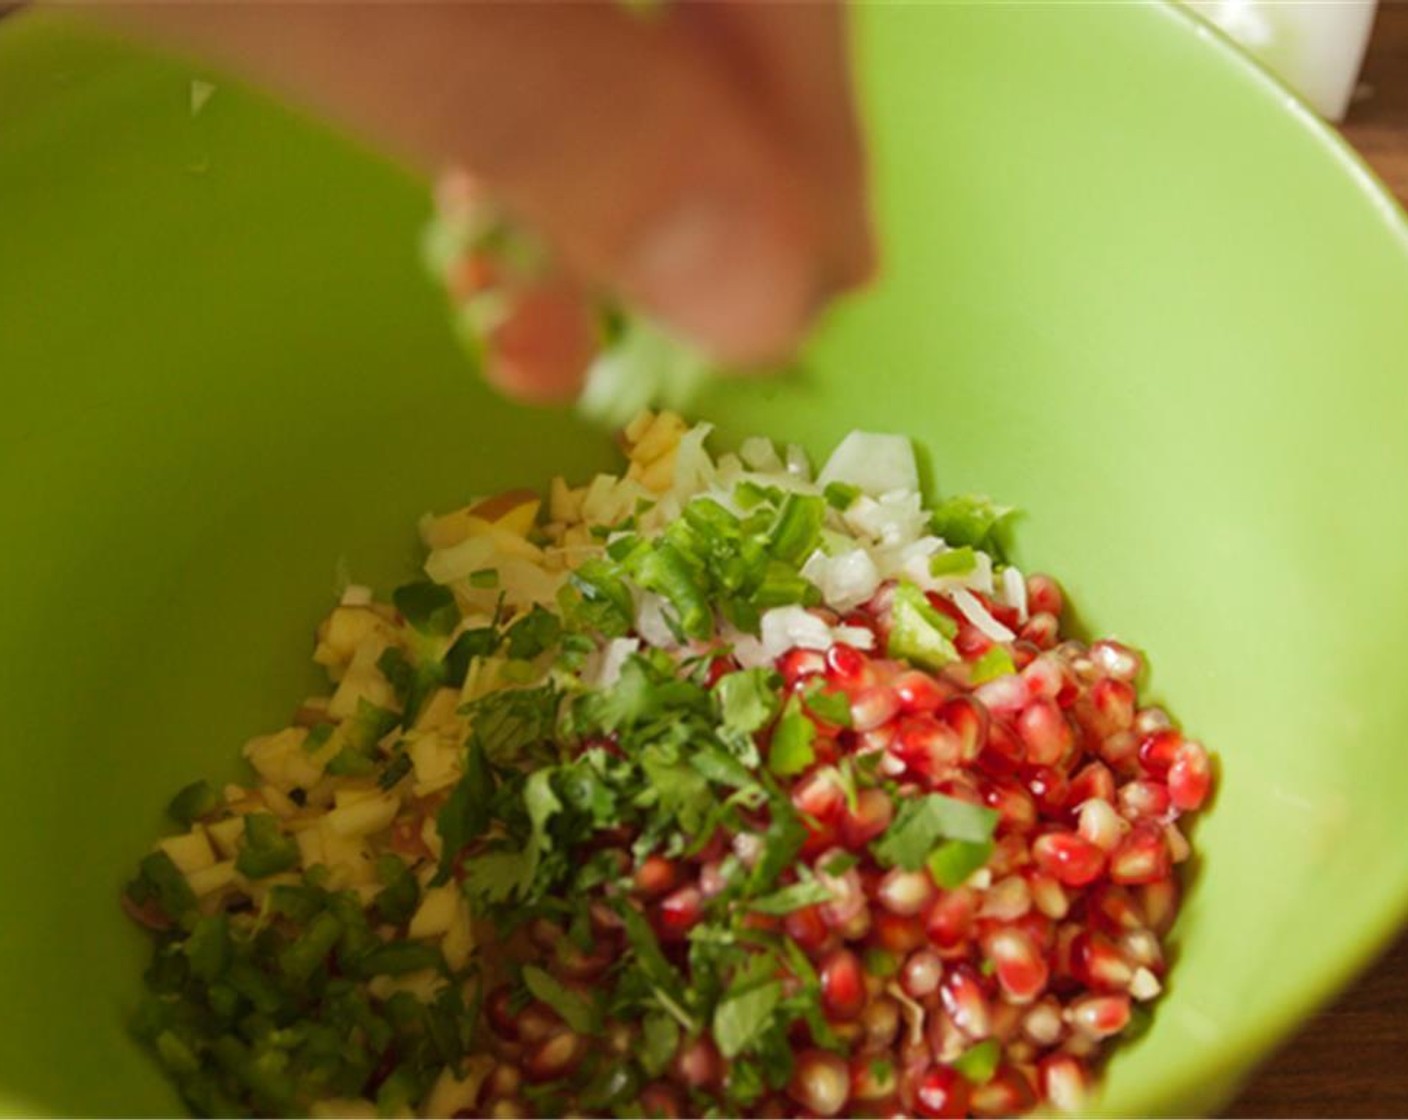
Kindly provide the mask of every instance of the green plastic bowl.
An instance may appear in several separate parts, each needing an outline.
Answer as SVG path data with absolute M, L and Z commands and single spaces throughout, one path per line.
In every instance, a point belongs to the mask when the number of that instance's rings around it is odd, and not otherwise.
M 1090 628 L 1118 633 L 1153 651 L 1153 690 L 1221 755 L 1220 795 L 1197 834 L 1199 857 L 1176 939 L 1177 965 L 1150 1032 L 1114 1060 L 1101 1106 L 1121 1114 L 1215 1109 L 1269 1048 L 1367 961 L 1400 922 L 1408 894 L 1408 691 L 1400 683 L 1408 647 L 1408 500 L 1408 235 L 1402 215 L 1351 154 L 1278 85 L 1180 12 L 1164 6 L 960 4 L 864 8 L 857 34 L 886 260 L 883 284 L 836 314 L 814 342 L 804 380 L 719 387 L 699 408 L 728 438 L 763 431 L 823 448 L 853 426 L 910 432 L 925 446 L 940 490 L 986 490 L 1026 509 L 1019 560 L 1061 575 Z M 166 795 L 197 774 L 231 775 L 244 738 L 282 723 L 311 683 L 308 640 L 342 569 L 383 585 L 411 570 L 414 518 L 472 493 L 607 463 L 608 440 L 565 413 L 521 412 L 494 399 L 469 376 L 412 249 L 427 204 L 424 183 L 220 77 L 118 45 L 51 17 L 28 14 L 0 23 L 0 570 L 6 601 L 0 635 L 0 790 L 0 1093 L 12 1111 L 149 1114 L 177 1107 L 163 1080 L 123 1032 L 145 951 L 116 908 L 120 884 L 159 828 Z M 189 111 L 193 76 L 218 86 L 199 115 Z

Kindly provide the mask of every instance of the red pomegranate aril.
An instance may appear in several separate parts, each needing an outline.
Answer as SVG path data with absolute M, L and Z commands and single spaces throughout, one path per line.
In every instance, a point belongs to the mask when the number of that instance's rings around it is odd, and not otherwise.
M 1092 931 L 1081 931 L 1072 940 L 1068 949 L 1070 975 L 1091 989 L 1104 992 L 1126 990 L 1133 975 L 1133 968 L 1115 943 L 1103 935 Z
M 873 924 L 872 912 L 869 906 L 863 906 L 847 918 L 835 927 L 833 931 L 841 940 L 852 942 L 860 941 L 869 933 Z
M 1010 922 L 1021 918 L 1030 911 L 1032 903 L 1030 891 L 1025 878 L 1018 874 L 1011 874 L 999 880 L 985 891 L 979 909 L 979 917 L 1004 922 Z
M 546 1081 L 565 1077 L 575 1070 L 587 1053 L 587 1041 L 575 1032 L 563 1029 L 528 1051 L 523 1061 L 523 1073 L 531 1081 Z
M 1163 825 L 1163 832 L 1169 857 L 1174 865 L 1184 862 L 1191 856 L 1191 846 L 1180 828 L 1174 823 L 1170 822 Z
M 823 674 L 827 667 L 825 655 L 821 651 L 801 648 L 795 648 L 783 654 L 778 661 L 778 669 L 787 687 L 791 689 L 810 678 Z
M 1057 1109 L 1066 1112 L 1079 1112 L 1087 1099 L 1090 1081 L 1087 1069 L 1083 1062 L 1070 1055 L 1058 1054 L 1042 1059 L 1038 1066 L 1040 1094 L 1043 1099 Z
M 942 893 L 930 910 L 926 922 L 927 936 L 939 949 L 952 949 L 962 946 L 970 936 L 977 913 L 979 902 L 976 892 L 967 887 L 961 887 Z
M 1165 779 L 1183 744 L 1183 738 L 1180 732 L 1172 728 L 1166 728 L 1147 735 L 1139 742 L 1138 751 L 1139 762 L 1146 774 L 1159 779 Z
M 601 975 L 617 958 L 617 948 L 604 937 L 598 937 L 589 950 L 584 950 L 569 938 L 565 937 L 553 948 L 552 972 L 571 980 L 591 980 Z
M 785 934 L 807 953 L 818 953 L 831 939 L 832 933 L 822 916 L 820 905 L 811 905 L 793 911 L 785 917 L 783 924 Z
M 1019 1115 L 1032 1109 L 1037 1101 L 1028 1079 L 1012 1065 L 1001 1065 L 987 1082 L 971 1088 L 969 1106 L 974 1115 L 982 1117 L 1007 1117 Z
M 1058 765 L 1073 746 L 1074 738 L 1070 725 L 1058 705 L 1049 700 L 1038 700 L 1025 707 L 1018 717 L 1017 730 L 1025 746 L 1028 762 L 1037 765 Z
M 720 1082 L 723 1071 L 722 1059 L 713 1041 L 706 1035 L 683 1043 L 672 1064 L 672 1072 L 676 1081 L 690 1089 L 707 1090 L 716 1087 Z
M 1043 573 L 1034 573 L 1026 577 L 1026 590 L 1028 611 L 1032 615 L 1047 613 L 1059 616 L 1063 610 L 1064 600 L 1062 590 L 1054 578 Z
M 904 716 L 899 722 L 891 751 L 905 764 L 907 771 L 916 777 L 932 782 L 938 778 L 945 770 L 958 764 L 962 756 L 962 744 L 958 736 L 947 726 L 939 722 L 935 716 L 925 715 Z
M 944 702 L 935 713 L 937 719 L 954 733 L 958 738 L 960 760 L 970 762 L 977 758 L 987 736 L 989 722 L 987 712 L 970 697 L 960 696 Z
M 850 1094 L 851 1071 L 845 1059 L 828 1051 L 817 1049 L 806 1049 L 796 1055 L 793 1073 L 787 1089 L 789 1096 L 797 1103 L 817 1116 L 829 1117 L 837 1115 L 844 1109 Z
M 1129 781 L 1120 787 L 1118 795 L 1120 812 L 1130 821 L 1163 819 L 1168 813 L 1172 802 L 1168 787 L 1160 782 L 1146 779 Z
M 815 770 L 802 778 L 793 788 L 791 798 L 794 807 L 800 812 L 824 824 L 838 824 L 846 810 L 846 793 L 835 774 L 826 770 Z
M 1140 910 L 1128 888 L 1113 883 L 1102 883 L 1093 888 L 1087 900 L 1087 913 L 1092 924 L 1101 931 L 1113 936 L 1120 936 L 1130 931 L 1142 928 L 1144 923 Z
M 1066 916 L 1070 908 L 1070 900 L 1063 885 L 1051 875 L 1036 869 L 1028 869 L 1025 873 L 1033 905 L 1038 912 L 1047 917 L 1058 921 Z
M 1049 650 L 1055 648 L 1059 633 L 1059 620 L 1056 615 L 1048 612 L 1039 612 L 1031 615 L 1026 623 L 1022 625 L 1018 633 L 1021 640 L 1029 642 L 1043 650 Z
M 825 652 L 825 670 L 828 681 L 844 689 L 858 688 L 862 685 L 868 671 L 868 659 L 862 652 L 845 643 L 837 642 Z
M 1034 1003 L 1022 1019 L 1021 1028 L 1023 1035 L 1036 1045 L 1043 1048 L 1055 1046 L 1062 1038 L 1066 1031 L 1060 1004 L 1053 996 L 1046 996 Z
M 867 688 L 861 691 L 852 699 L 850 707 L 853 730 L 859 733 L 870 731 L 887 723 L 899 713 L 901 706 L 900 701 L 893 689 L 882 685 Z
M 1158 935 L 1166 934 L 1176 918 L 1179 906 L 1179 890 L 1177 882 L 1170 877 L 1141 885 L 1138 889 L 1138 897 L 1145 924 Z
M 485 1013 L 493 1030 L 501 1037 L 509 1041 L 515 1041 L 518 1037 L 518 1016 L 513 1009 L 513 992 L 509 985 L 501 984 L 491 990 L 485 1000 Z
M 936 889 L 932 879 L 926 871 L 908 871 L 901 868 L 893 868 L 882 877 L 876 891 L 876 901 L 891 913 L 907 917 L 918 914 L 926 909 L 935 897 Z
M 932 1066 L 917 1082 L 914 1092 L 915 1108 L 919 1116 L 936 1120 L 945 1120 L 967 1116 L 969 1097 L 968 1083 L 957 1071 L 946 1066 Z
M 654 1117 L 660 1120 L 675 1120 L 682 1115 L 683 1107 L 681 1095 L 678 1089 L 666 1082 L 657 1081 L 646 1085 L 640 1092 L 638 1103 L 644 1116 L 648 1118 Z
M 1061 693 L 1066 682 L 1065 672 L 1059 661 L 1052 654 L 1035 658 L 1021 673 L 1021 678 L 1029 697 L 1034 700 L 1044 699 L 1055 700 Z
M 1027 790 L 1034 800 L 1040 812 L 1049 816 L 1054 816 L 1061 812 L 1067 802 L 1070 783 L 1066 776 L 1057 768 L 1045 766 L 1032 767 L 1025 775 L 1024 782 Z
M 1146 736 L 1156 731 L 1172 727 L 1173 721 L 1166 711 L 1158 707 L 1147 707 L 1139 710 L 1136 714 L 1133 729 L 1137 735 Z
M 838 948 L 829 953 L 818 968 L 822 1007 L 830 1019 L 847 1020 L 856 1018 L 864 1008 L 867 995 L 861 963 L 855 953 L 848 949 Z
M 1127 932 L 1119 941 L 1121 950 L 1129 960 L 1138 967 L 1145 968 L 1157 974 L 1162 974 L 1165 970 L 1165 960 L 1161 944 L 1157 936 L 1147 929 L 1139 928 Z
M 876 787 L 859 791 L 854 810 L 848 810 L 841 824 L 841 834 L 847 848 L 860 849 L 883 834 L 893 820 L 894 808 L 888 794 Z
M 853 866 L 838 874 L 830 874 L 824 869 L 831 861 L 848 855 L 842 849 L 836 848 L 821 854 L 816 860 L 817 880 L 831 893 L 830 901 L 821 904 L 821 915 L 826 924 L 833 929 L 848 922 L 856 913 L 867 908 L 867 899 L 859 870 Z
M 921 1000 L 938 990 L 943 974 L 943 964 L 941 958 L 933 950 L 920 948 L 909 955 L 900 971 L 899 982 L 905 994 L 916 1000 Z
M 1206 751 L 1198 742 L 1185 741 L 1177 750 L 1168 772 L 1168 789 L 1173 806 L 1182 811 L 1194 811 L 1201 807 L 1208 796 L 1212 778 L 1210 761 Z
M 1066 886 L 1085 886 L 1100 876 L 1105 866 L 1105 852 L 1076 833 L 1059 831 L 1047 833 L 1037 838 L 1032 847 L 1032 857 L 1038 867 Z
M 1049 978 L 1049 969 L 1043 956 L 1027 936 L 1016 929 L 1004 929 L 994 933 L 986 939 L 984 949 L 989 959 L 993 962 L 996 979 L 1007 998 L 1015 1004 L 1028 1004 L 1044 991 Z
M 1035 802 L 1023 787 L 1014 781 L 996 778 L 984 784 L 983 800 L 986 805 L 998 813 L 1002 824 L 1011 829 L 1025 831 L 1035 826 L 1037 819 L 1037 808 Z
M 1118 844 L 1129 826 L 1109 801 L 1101 799 L 1090 799 L 1079 807 L 1077 831 L 1080 836 L 1101 850 L 1107 852 L 1113 850 Z
M 926 937 L 925 925 L 922 916 L 902 916 L 883 909 L 872 912 L 871 937 L 878 947 L 898 956 L 906 955 L 924 944 Z
M 1070 780 L 1067 792 L 1066 804 L 1072 808 L 1077 808 L 1088 800 L 1097 799 L 1113 802 L 1116 797 L 1116 783 L 1112 772 L 1103 762 L 1090 762 L 1079 770 Z
M 853 1101 L 876 1101 L 892 1096 L 898 1090 L 898 1076 L 894 1060 L 887 1055 L 867 1054 L 863 1053 L 853 1056 L 850 1065 L 851 1077 L 850 1096 Z
M 1135 826 L 1109 856 L 1109 876 L 1112 881 L 1121 884 L 1143 884 L 1167 877 L 1170 871 L 1170 854 L 1162 828 L 1154 824 L 1142 823 Z
M 920 713 L 924 714 L 931 713 L 938 709 L 948 697 L 949 691 L 930 675 L 918 670 L 906 670 L 897 675 L 891 683 L 891 687 L 903 711 L 910 714 Z
M 703 894 L 697 885 L 688 885 L 678 889 L 663 899 L 659 905 L 657 920 L 657 931 L 662 940 L 671 941 L 683 940 L 691 928 L 698 923 L 702 915 Z
M 1091 644 L 1088 654 L 1091 661 L 1106 675 L 1126 682 L 1134 682 L 1142 668 L 1142 658 L 1139 653 L 1116 641 L 1108 639 L 1103 639 Z
M 1119 994 L 1115 995 L 1095 995 L 1082 997 L 1072 1002 L 1066 1012 L 1066 1018 L 1075 1030 L 1088 1037 L 1103 1039 L 1119 1033 L 1127 1026 L 1130 1018 L 1130 1001 L 1128 995 Z
M 970 1039 L 979 1040 L 986 1037 L 991 1031 L 991 1019 L 988 1000 L 981 984 L 969 965 L 959 965 L 948 970 L 940 987 L 943 1006 L 955 1025 Z

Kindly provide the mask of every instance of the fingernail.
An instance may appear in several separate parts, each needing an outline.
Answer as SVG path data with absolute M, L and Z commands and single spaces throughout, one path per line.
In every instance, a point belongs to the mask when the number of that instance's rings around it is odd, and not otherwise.
M 766 215 L 754 205 L 695 198 L 678 206 L 644 231 L 621 279 L 625 294 L 724 361 L 748 364 L 783 357 L 796 345 L 817 304 L 816 273 L 802 238 L 791 231 L 786 220 Z

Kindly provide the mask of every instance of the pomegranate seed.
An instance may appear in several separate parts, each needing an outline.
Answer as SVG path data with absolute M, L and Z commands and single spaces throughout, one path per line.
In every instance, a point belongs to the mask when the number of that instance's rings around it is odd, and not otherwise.
M 514 1065 L 504 1062 L 499 1062 L 495 1067 L 487 1082 L 487 1091 L 490 1099 L 512 1097 L 520 1090 L 522 1078 L 520 1070 Z
M 1110 855 L 1109 875 L 1112 881 L 1124 884 L 1143 884 L 1167 877 L 1170 871 L 1170 854 L 1163 832 L 1157 825 L 1142 823 L 1135 826 Z
M 1019 715 L 1017 726 L 1018 732 L 1027 749 L 1027 760 L 1038 765 L 1056 765 L 1060 763 L 1074 744 L 1074 737 L 1070 726 L 1060 708 L 1051 700 L 1039 700 L 1028 705 Z
M 1039 870 L 1029 869 L 1025 873 L 1033 905 L 1038 912 L 1047 917 L 1058 921 L 1066 916 L 1070 908 L 1070 901 L 1061 883 L 1053 877 Z
M 658 933 L 662 940 L 673 941 L 683 940 L 689 931 L 701 919 L 703 898 L 700 888 L 691 884 L 676 890 L 661 901 L 658 912 Z
M 788 689 L 793 689 L 807 679 L 824 673 L 826 669 L 826 659 L 821 651 L 801 648 L 795 648 L 783 654 L 778 661 L 778 668 Z
M 1004 929 L 996 932 L 986 939 L 984 950 L 994 964 L 997 981 L 1009 1000 L 1018 1005 L 1029 1003 L 1044 991 L 1049 977 L 1048 966 L 1037 948 L 1026 935 L 1014 929 Z
M 1092 1059 L 1099 1053 L 1102 1041 L 1079 1032 L 1072 1032 L 1065 1040 L 1060 1048 L 1060 1053 L 1082 1060 Z
M 1162 708 L 1150 707 L 1138 711 L 1135 718 L 1133 731 L 1140 736 L 1146 736 L 1156 731 L 1172 727 L 1172 719 Z
M 1088 800 L 1097 799 L 1114 802 L 1116 794 L 1115 778 L 1109 768 L 1101 762 L 1091 762 L 1076 773 L 1069 783 L 1066 804 L 1077 808 Z
M 959 696 L 947 701 L 936 712 L 937 718 L 955 733 L 959 742 L 959 757 L 966 762 L 970 762 L 977 758 L 987 736 L 988 720 L 986 711 L 971 698 Z
M 874 1101 L 889 1097 L 896 1093 L 898 1086 L 898 1077 L 894 1061 L 886 1055 L 860 1054 L 852 1058 L 850 1068 L 851 1075 L 850 1096 L 853 1101 Z
M 1093 925 L 1105 933 L 1116 936 L 1142 928 L 1143 919 L 1128 888 L 1114 884 L 1104 883 L 1095 887 L 1088 897 L 1087 912 Z
M 1007 922 L 1014 921 L 1029 912 L 1032 902 L 1030 891 L 1024 877 L 1015 874 L 1002 878 L 985 892 L 979 911 L 981 917 Z
M 991 1022 L 988 1001 L 981 985 L 972 969 L 967 965 L 959 965 L 947 971 L 940 988 L 943 1006 L 957 1027 L 972 1040 L 979 1040 L 990 1034 Z
M 1157 976 L 1150 968 L 1141 966 L 1136 969 L 1131 979 L 1129 990 L 1131 997 L 1141 1001 L 1147 1001 L 1155 998 L 1162 992 L 1162 985 Z
M 850 1020 L 858 1016 L 864 1008 L 867 995 L 860 962 L 855 953 L 848 949 L 840 948 L 829 953 L 819 968 L 822 1007 L 831 1019 Z
M 1035 826 L 1037 818 L 1037 809 L 1034 801 L 1022 786 L 1011 780 L 994 779 L 985 784 L 983 798 L 985 805 L 999 813 L 1002 824 L 1014 830 L 1025 831 Z
M 924 1032 L 928 1052 L 915 1061 L 916 1071 L 921 1072 L 927 1067 L 929 1058 L 944 1064 L 952 1064 L 973 1044 L 954 1023 L 950 1016 L 936 1008 L 930 1008 L 924 1020 Z
M 1089 1037 L 1100 1039 L 1109 1037 L 1122 1031 L 1129 1022 L 1130 1014 L 1130 1001 L 1127 995 L 1096 995 L 1083 997 L 1074 1001 L 1066 1011 L 1066 1018 L 1075 1030 Z
M 837 642 L 825 652 L 825 671 L 829 682 L 840 687 L 849 689 L 861 687 L 868 670 L 868 660 L 862 652 L 845 643 Z
M 901 703 L 894 690 L 884 686 L 874 686 L 860 691 L 852 700 L 850 706 L 853 730 L 861 733 L 872 730 L 887 723 L 900 711 Z
M 1064 601 L 1062 592 L 1056 580 L 1046 574 L 1038 573 L 1026 577 L 1028 611 L 1032 615 L 1043 613 L 1059 616 L 1063 609 Z
M 1171 802 L 1169 788 L 1162 783 L 1151 780 L 1136 780 L 1125 783 L 1119 790 L 1119 804 L 1122 815 L 1133 822 L 1143 819 L 1159 820 L 1167 815 Z
M 1168 791 L 1173 804 L 1180 811 L 1194 811 L 1201 807 L 1206 799 L 1211 785 L 1211 765 L 1206 750 L 1197 742 L 1185 741 L 1175 753 L 1174 760 L 1168 771 Z
M 1078 1058 L 1059 1054 L 1042 1059 L 1038 1066 L 1041 1097 L 1058 1110 L 1066 1112 L 1079 1112 L 1086 1101 L 1089 1089 L 1089 1077 L 1085 1066 Z
M 947 697 L 947 691 L 932 676 L 917 670 L 908 670 L 901 673 L 890 683 L 903 711 L 907 713 L 931 713 L 938 709 Z
M 1140 654 L 1119 642 L 1108 639 L 1103 639 L 1092 644 L 1089 650 L 1090 660 L 1102 671 L 1109 676 L 1125 682 L 1134 682 L 1142 668 L 1142 658 Z
M 587 1053 L 587 1044 L 584 1038 L 572 1031 L 563 1029 L 528 1051 L 523 1062 L 523 1073 L 531 1081 L 547 1081 L 567 1076 L 576 1069 Z
M 1157 937 L 1150 931 L 1140 928 L 1127 933 L 1119 940 L 1120 948 L 1127 958 L 1137 966 L 1151 971 L 1159 975 L 1165 971 L 1165 961 L 1161 945 Z
M 899 979 L 900 984 L 905 993 L 914 999 L 921 1000 L 937 991 L 943 974 L 943 965 L 939 956 L 930 949 L 918 949 L 909 956 L 902 967 Z
M 1016 769 L 1025 762 L 1025 747 L 1018 736 L 1000 720 L 990 720 L 985 741 L 978 761 L 985 771 L 996 774 L 1008 773 Z
M 618 954 L 617 947 L 604 938 L 597 939 L 589 950 L 584 950 L 565 936 L 554 948 L 552 971 L 568 979 L 585 981 L 597 978 L 615 962 Z
M 1005 876 L 1020 870 L 1031 863 L 1031 850 L 1026 836 L 1018 833 L 1008 833 L 997 840 L 992 854 L 989 858 L 986 867 L 994 877 Z
M 683 1043 L 673 1062 L 672 1072 L 675 1080 L 690 1089 L 712 1089 L 720 1083 L 723 1071 L 722 1059 L 713 1041 L 706 1035 Z
M 845 1059 L 828 1051 L 817 1049 L 806 1049 L 796 1055 L 793 1075 L 786 1090 L 794 1101 L 817 1116 L 835 1116 L 843 1110 L 849 1097 L 851 1076 L 850 1069 Z
M 1105 678 L 1096 682 L 1091 691 L 1090 704 L 1094 730 L 1102 737 L 1121 731 L 1129 730 L 1134 723 L 1136 696 L 1133 686 L 1125 681 L 1111 678 Z
M 827 944 L 831 937 L 831 933 L 822 916 L 820 905 L 811 905 L 793 911 L 785 917 L 783 925 L 786 935 L 807 953 L 816 954 Z
M 816 862 L 817 881 L 830 892 L 831 900 L 821 904 L 821 917 L 829 927 L 833 929 L 848 922 L 856 913 L 867 908 L 866 895 L 858 869 L 854 865 L 838 875 L 833 875 L 824 870 L 828 863 L 847 854 L 840 849 L 833 849 L 819 856 Z
M 1026 623 L 1019 629 L 1019 636 L 1021 640 L 1029 642 L 1043 650 L 1049 650 L 1055 647 L 1059 633 L 1059 618 L 1054 614 L 1045 612 L 1033 613 Z
M 512 1009 L 513 997 L 512 989 L 505 983 L 491 990 L 485 1001 L 485 1013 L 493 1030 L 504 1039 L 514 1042 L 519 1037 L 518 1017 Z
M 640 1092 L 638 1103 L 644 1116 L 659 1118 L 659 1120 L 675 1120 L 682 1115 L 683 1105 L 680 1093 L 675 1087 L 665 1082 L 656 1081 L 646 1085 Z
M 1178 911 L 1179 901 L 1179 889 L 1176 881 L 1171 878 L 1165 878 L 1141 885 L 1139 889 L 1139 900 L 1145 923 L 1151 930 L 1160 935 L 1166 934 L 1173 923 Z
M 1069 783 L 1065 775 L 1054 767 L 1038 766 L 1030 770 L 1025 777 L 1025 785 L 1041 813 L 1053 816 L 1060 812 L 1067 802 L 1068 797 Z M 1110 785 L 1113 792 L 1113 778 Z
M 873 923 L 871 912 L 869 906 L 864 906 L 834 928 L 835 934 L 845 941 L 859 941 L 869 933 Z
M 949 1067 L 940 1065 L 930 1068 L 918 1082 L 914 1092 L 916 1110 L 921 1117 L 932 1118 L 960 1118 L 967 1115 L 968 1105 L 968 1084 L 956 1071 Z
M 962 743 L 953 730 L 933 716 L 915 715 L 904 717 L 898 724 L 893 751 L 905 764 L 908 771 L 918 777 L 934 782 L 946 768 L 957 765 L 962 757 Z
M 720 893 L 727 885 L 727 880 L 724 874 L 721 862 L 711 861 L 700 866 L 698 884 L 701 895 L 705 898 L 711 898 Z
M 1001 1065 L 984 1085 L 972 1087 L 969 1106 L 975 1115 L 982 1117 L 1016 1116 L 1030 1111 L 1036 1104 L 1035 1094 L 1027 1078 L 1012 1065 Z
M 960 887 L 955 890 L 944 892 L 930 910 L 926 924 L 928 937 L 939 949 L 954 949 L 964 944 L 969 938 L 978 909 L 978 899 L 976 893 L 968 887 Z
M 800 812 L 822 823 L 838 824 L 846 808 L 846 794 L 836 775 L 828 770 L 815 770 L 810 774 L 804 777 L 794 786 L 791 797 L 794 807 Z
M 1020 678 L 1012 675 L 998 677 L 979 686 L 973 693 L 973 697 L 987 710 L 1009 716 L 1022 708 L 1029 700 L 1026 688 Z
M 1187 860 L 1191 854 L 1191 847 L 1187 839 L 1177 825 L 1171 822 L 1164 825 L 1163 832 L 1169 856 L 1173 864 L 1177 865 Z
M 1065 1034 L 1065 1026 L 1059 1002 L 1054 997 L 1048 996 L 1035 1003 L 1022 1019 L 1021 1028 L 1024 1035 L 1039 1047 L 1045 1048 L 1055 1046 Z
M 881 910 L 872 914 L 872 936 L 879 947 L 898 956 L 907 954 L 920 947 L 925 942 L 925 924 L 919 916 L 904 916 Z
M 1121 840 L 1128 825 L 1109 801 L 1101 799 L 1090 799 L 1080 806 L 1077 827 L 1077 834 L 1104 852 L 1112 851 Z
M 893 819 L 894 809 L 889 797 L 882 789 L 872 788 L 859 791 L 854 811 L 847 811 L 841 826 L 841 832 L 847 848 L 860 849 L 884 833 Z
M 1138 747 L 1139 762 L 1147 774 L 1156 778 L 1165 779 L 1183 743 L 1183 738 L 1180 732 L 1172 728 L 1166 728 L 1152 733 L 1142 739 Z
M 926 871 L 908 871 L 901 868 L 894 868 L 885 874 L 880 881 L 876 895 L 878 903 L 891 913 L 903 916 L 912 916 L 926 909 L 932 901 L 936 892 L 933 881 Z
M 1047 833 L 1037 838 L 1032 847 L 1032 856 L 1037 866 L 1066 886 L 1084 886 L 1098 878 L 1104 869 L 1105 855 L 1101 849 L 1075 833 L 1058 831 Z
M 1121 991 L 1127 989 L 1134 973 L 1131 965 L 1116 945 L 1102 934 L 1082 930 L 1071 941 L 1068 952 L 1071 975 L 1086 986 L 1099 991 Z
M 861 1023 L 864 1030 L 864 1044 L 866 1048 L 874 1050 L 887 1048 L 892 1045 L 899 1031 L 900 1019 L 900 1005 L 893 997 L 883 995 L 868 1003 L 861 1015 Z
M 1053 656 L 1048 655 L 1039 657 L 1031 662 L 1021 673 L 1021 679 L 1026 687 L 1028 696 L 1033 700 L 1055 700 L 1061 693 L 1066 680 L 1064 670 L 1060 662 Z

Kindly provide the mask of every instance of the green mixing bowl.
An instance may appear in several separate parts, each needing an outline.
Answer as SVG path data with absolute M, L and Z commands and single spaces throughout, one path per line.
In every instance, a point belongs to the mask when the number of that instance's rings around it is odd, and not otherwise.
M 1400 680 L 1408 646 L 1408 500 L 1408 232 L 1404 218 L 1350 153 L 1278 85 L 1180 12 L 1165 6 L 959 4 L 864 8 L 857 32 L 886 259 L 883 284 L 836 314 L 812 345 L 805 379 L 720 388 L 699 405 L 728 438 L 761 431 L 823 447 L 854 426 L 910 432 L 923 443 L 940 490 L 986 490 L 1026 509 L 1018 560 L 1060 574 L 1092 629 L 1113 630 L 1153 651 L 1154 691 L 1221 754 L 1221 793 L 1198 833 L 1199 857 L 1176 938 L 1177 964 L 1151 1031 L 1113 1061 L 1102 1107 L 1122 1114 L 1214 1109 L 1265 1051 L 1366 962 L 1400 921 L 1408 895 L 1408 692 Z M 145 945 L 116 908 L 120 884 L 159 828 L 165 796 L 195 775 L 231 775 L 244 738 L 282 723 L 311 683 L 308 643 L 342 569 L 383 586 L 412 566 L 414 518 L 479 491 L 590 470 L 608 460 L 608 440 L 566 414 L 520 411 L 492 398 L 467 372 L 412 249 L 426 206 L 425 184 L 219 76 L 120 46 L 49 16 L 24 14 L 0 23 L 0 587 L 0 706 L 9 720 L 0 754 L 0 1093 L 12 1111 L 161 1114 L 177 1102 L 122 1026 L 138 987 Z M 198 115 L 189 106 L 193 76 L 218 87 Z

